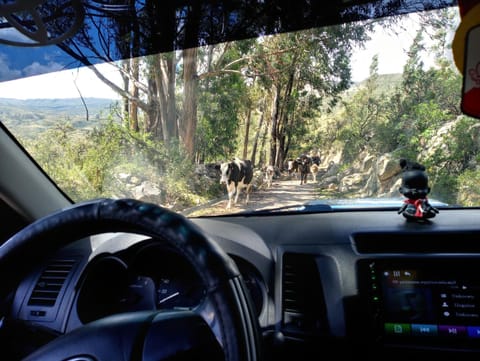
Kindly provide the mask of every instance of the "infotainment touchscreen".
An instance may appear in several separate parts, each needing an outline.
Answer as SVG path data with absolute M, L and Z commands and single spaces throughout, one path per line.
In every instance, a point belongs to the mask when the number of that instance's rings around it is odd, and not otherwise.
M 362 261 L 360 275 L 363 280 L 367 280 L 365 293 L 372 312 L 376 334 L 384 339 L 399 342 L 406 340 L 426 343 L 433 341 L 441 345 L 451 345 L 460 343 L 480 346 L 480 260 L 424 259 L 401 260 L 395 259 Z

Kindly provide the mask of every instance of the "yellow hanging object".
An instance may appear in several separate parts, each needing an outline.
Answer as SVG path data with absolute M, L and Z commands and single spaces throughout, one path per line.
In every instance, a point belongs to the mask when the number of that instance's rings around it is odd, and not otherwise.
M 464 72 L 465 47 L 465 43 L 468 31 L 480 24 L 480 4 L 477 4 L 464 14 L 460 23 L 456 31 L 452 44 L 453 58 L 458 70 L 463 74 Z

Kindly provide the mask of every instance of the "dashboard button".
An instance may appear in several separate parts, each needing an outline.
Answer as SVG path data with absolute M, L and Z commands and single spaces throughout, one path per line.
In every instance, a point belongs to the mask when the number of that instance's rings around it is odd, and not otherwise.
M 412 331 L 412 335 L 417 336 L 437 336 L 438 334 L 438 329 L 437 325 L 427 324 L 412 324 L 411 327 Z
M 411 325 L 407 323 L 385 323 L 385 324 L 384 328 L 387 335 L 410 335 L 411 333 Z

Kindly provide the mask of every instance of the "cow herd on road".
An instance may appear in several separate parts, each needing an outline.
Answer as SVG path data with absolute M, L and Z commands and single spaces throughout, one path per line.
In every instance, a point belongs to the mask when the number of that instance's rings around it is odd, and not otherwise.
M 226 206 L 227 210 L 237 203 L 242 190 L 245 189 L 245 204 L 248 204 L 251 191 L 254 171 L 252 161 L 236 158 L 231 161 L 219 164 L 215 167 L 220 173 L 220 183 L 225 184 L 228 196 L 228 201 Z M 311 174 L 313 182 L 316 182 L 316 177 L 320 170 L 320 157 L 303 154 L 295 159 L 288 160 L 286 165 L 289 176 L 300 177 L 300 185 L 307 183 L 308 174 Z M 261 168 L 264 175 L 264 181 L 267 188 L 272 187 L 273 179 L 277 173 L 276 168 L 271 165 Z

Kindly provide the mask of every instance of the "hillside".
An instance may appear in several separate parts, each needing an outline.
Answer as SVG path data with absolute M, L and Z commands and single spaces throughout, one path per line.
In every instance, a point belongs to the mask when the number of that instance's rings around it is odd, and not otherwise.
M 31 99 L 25 100 L 5 98 L 0 98 L 0 121 L 4 123 L 7 127 L 14 125 L 19 132 L 16 136 L 29 138 L 33 137 L 47 128 L 53 123 L 58 123 L 59 117 L 68 122 L 74 127 L 78 129 L 83 129 L 92 128 L 111 113 L 111 109 L 116 106 L 116 100 L 97 98 L 84 98 L 85 105 L 80 98 L 64 99 Z
M 401 84 L 402 80 L 402 74 L 398 73 L 399 74 L 379 74 L 376 89 L 375 89 L 378 94 L 387 93 L 391 93 L 397 86 Z M 368 79 L 354 84 L 349 90 L 349 92 L 354 91 L 363 86 L 364 86 Z

